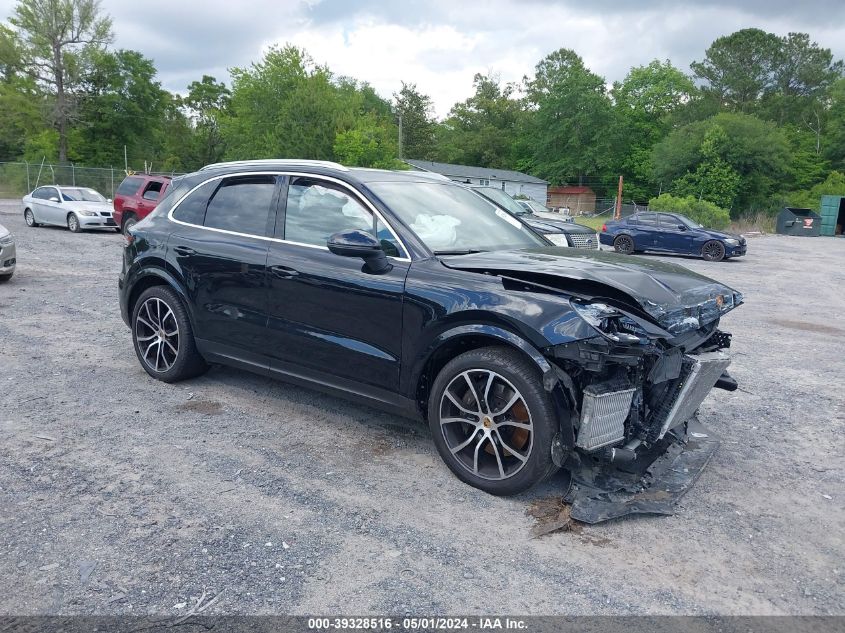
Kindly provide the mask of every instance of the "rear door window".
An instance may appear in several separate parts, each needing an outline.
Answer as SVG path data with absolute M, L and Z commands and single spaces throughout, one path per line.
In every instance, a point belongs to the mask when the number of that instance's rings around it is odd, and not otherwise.
M 641 225 L 653 227 L 657 227 L 658 223 L 657 215 L 653 213 L 648 213 L 644 214 L 640 214 L 636 216 L 637 222 Z
M 235 177 L 224 179 L 209 202 L 206 210 L 204 223 L 206 227 L 259 236 L 266 236 L 268 219 L 276 191 L 276 177 L 267 175 Z
M 159 197 L 163 188 L 164 183 L 161 182 L 151 181 L 146 186 L 142 197 L 147 200 L 157 200 Z
M 116 195 L 130 196 L 135 194 L 143 181 L 143 179 L 138 177 L 127 177 L 119 186 L 116 192 Z

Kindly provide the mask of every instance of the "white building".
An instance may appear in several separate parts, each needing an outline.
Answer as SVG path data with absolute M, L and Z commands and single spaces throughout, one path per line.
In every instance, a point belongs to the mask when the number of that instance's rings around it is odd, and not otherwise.
M 547 194 L 548 182 L 543 180 L 517 171 L 449 164 L 429 161 L 405 159 L 406 163 L 415 169 L 441 174 L 456 182 L 467 184 L 492 186 L 503 190 L 512 196 L 526 196 L 546 206 Z

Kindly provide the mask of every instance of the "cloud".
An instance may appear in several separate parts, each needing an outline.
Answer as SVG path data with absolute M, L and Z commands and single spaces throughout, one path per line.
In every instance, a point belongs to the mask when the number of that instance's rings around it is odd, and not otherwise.
M 229 82 L 228 68 L 256 62 L 269 45 L 290 42 L 306 49 L 317 62 L 327 64 L 334 72 L 370 82 L 385 99 L 400 89 L 402 80 L 413 83 L 433 98 L 438 116 L 445 116 L 452 105 L 471 96 L 473 74 L 495 72 L 504 82 L 519 81 L 546 55 L 562 47 L 572 48 L 583 57 L 587 66 L 610 82 L 622 79 L 632 66 L 646 64 L 653 59 L 669 59 L 685 72 L 715 38 L 751 26 L 784 35 L 791 31 L 807 32 L 822 45 L 831 48 L 836 58 L 845 58 L 845 3 L 840 0 L 746 0 L 740 3 L 733 0 L 597 0 L 589 4 L 579 0 L 487 0 L 471 3 L 448 0 L 282 0 L 218 1 L 201 0 L 146 0 L 142 4 L 110 0 L 101 5 L 113 17 L 116 47 L 136 49 L 154 60 L 164 87 L 182 93 L 188 84 L 206 73 Z M 14 0 L 0 0 L 0 18 L 11 14 Z

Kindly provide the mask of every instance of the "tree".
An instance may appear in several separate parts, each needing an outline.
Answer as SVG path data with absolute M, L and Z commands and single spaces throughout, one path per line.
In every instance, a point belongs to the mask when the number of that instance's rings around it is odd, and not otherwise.
M 80 144 L 74 154 L 85 163 L 98 165 L 123 164 L 124 145 L 132 158 L 152 160 L 157 152 L 154 140 L 156 131 L 161 124 L 168 96 L 156 79 L 156 70 L 152 61 L 136 51 L 124 50 L 113 52 L 100 50 L 90 53 L 89 64 L 81 80 L 78 94 L 80 123 L 77 127 Z
M 730 209 L 735 203 L 741 181 L 740 174 L 723 159 L 729 140 L 725 130 L 717 124 L 709 128 L 705 133 L 700 149 L 701 161 L 693 172 L 689 171 L 675 181 L 672 187 L 674 194 L 681 196 L 691 196 L 708 201 L 722 207 Z
M 692 123 L 674 130 L 654 147 L 653 156 L 656 179 L 663 184 L 663 189 L 672 192 L 675 184 L 688 193 L 690 183 L 700 182 L 710 168 L 716 173 L 725 173 L 721 166 L 728 165 L 740 178 L 732 212 L 766 208 L 770 205 L 772 195 L 785 189 L 792 177 L 789 144 L 784 132 L 771 123 L 746 114 L 722 113 L 704 120 Z M 700 174 L 697 180 L 685 174 Z M 716 127 L 722 128 L 722 132 L 713 132 Z M 702 164 L 702 172 L 697 172 Z
M 22 62 L 28 74 L 48 88 L 54 95 L 52 118 L 58 132 L 58 158 L 61 163 L 67 160 L 69 119 L 74 105 L 71 98 L 78 83 L 80 67 L 85 56 L 111 41 L 111 19 L 100 15 L 100 0 L 19 0 L 10 21 L 18 30 L 21 38 Z
M 521 102 L 513 97 L 517 87 L 513 84 L 501 85 L 497 77 L 476 74 L 474 78 L 475 94 L 468 99 L 453 106 L 446 120 L 437 127 L 437 158 L 446 162 L 494 168 L 514 168 L 516 164 L 515 146 L 518 142 L 524 110 Z
M 188 87 L 188 94 L 183 103 L 188 110 L 194 120 L 195 134 L 193 157 L 199 165 L 211 164 L 221 160 L 225 151 L 224 141 L 220 129 L 220 120 L 222 112 L 228 107 L 230 94 L 224 83 L 217 83 L 214 77 L 203 75 L 202 80 L 192 82 Z
M 752 112 L 764 93 L 771 89 L 773 82 L 775 61 L 779 53 L 781 42 L 776 35 L 754 28 L 748 28 L 716 39 L 707 50 L 703 61 L 690 64 L 696 77 L 704 82 L 703 92 L 729 110 L 740 112 Z
M 841 171 L 845 171 L 845 79 L 840 79 L 829 89 L 829 109 L 827 113 L 827 125 L 825 133 L 822 138 L 822 150 L 825 157 L 832 162 L 835 167 Z
M 0 24 L 0 113 L 0 160 L 13 160 L 21 157 L 24 153 L 27 139 L 36 136 L 43 128 L 40 108 L 44 99 L 34 80 L 22 73 L 22 57 L 18 42 L 14 32 Z
M 372 113 L 359 117 L 353 128 L 345 131 L 338 132 L 333 147 L 336 159 L 345 165 L 387 169 L 394 169 L 401 168 L 401 164 L 397 157 L 397 145 L 396 128 L 389 124 L 388 120 L 380 119 Z
M 401 90 L 393 95 L 394 99 L 394 111 L 396 118 L 400 125 L 401 141 L 401 155 L 416 159 L 427 159 L 431 157 L 434 150 L 436 122 L 434 118 L 432 101 L 430 97 L 418 91 L 417 85 L 403 82 Z
M 654 60 L 646 66 L 633 67 L 622 83 L 615 83 L 611 94 L 614 102 L 614 129 L 612 133 L 614 144 L 614 156 L 618 157 L 616 170 L 625 176 L 625 188 L 627 195 L 637 200 L 647 199 L 660 185 L 654 181 L 654 170 L 651 158 L 651 148 L 667 134 L 671 127 L 673 114 L 693 98 L 697 91 L 691 79 L 668 61 Z
M 822 195 L 834 195 L 845 196 L 845 174 L 838 171 L 832 171 L 823 182 L 818 183 L 808 191 L 799 191 L 786 194 L 786 198 L 790 206 L 801 208 L 808 208 L 816 210 L 820 209 L 821 199 Z
M 574 179 L 581 183 L 585 177 L 601 177 L 610 160 L 610 139 L 607 133 L 611 117 L 611 104 L 605 89 L 604 79 L 588 70 L 579 56 L 572 50 L 560 49 L 538 62 L 533 79 L 526 78 L 527 97 L 534 110 L 527 131 L 527 139 L 532 151 L 525 164 L 533 173 L 554 183 L 564 183 Z

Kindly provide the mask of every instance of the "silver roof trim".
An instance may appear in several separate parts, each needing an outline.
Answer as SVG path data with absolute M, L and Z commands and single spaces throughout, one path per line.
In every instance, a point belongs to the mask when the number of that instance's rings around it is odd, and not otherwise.
M 199 171 L 228 167 L 269 167 L 281 165 L 319 166 L 342 171 L 350 171 L 347 167 L 335 162 L 329 161 L 302 159 L 262 159 L 258 160 L 249 160 L 222 162 L 210 164 L 202 167 Z

